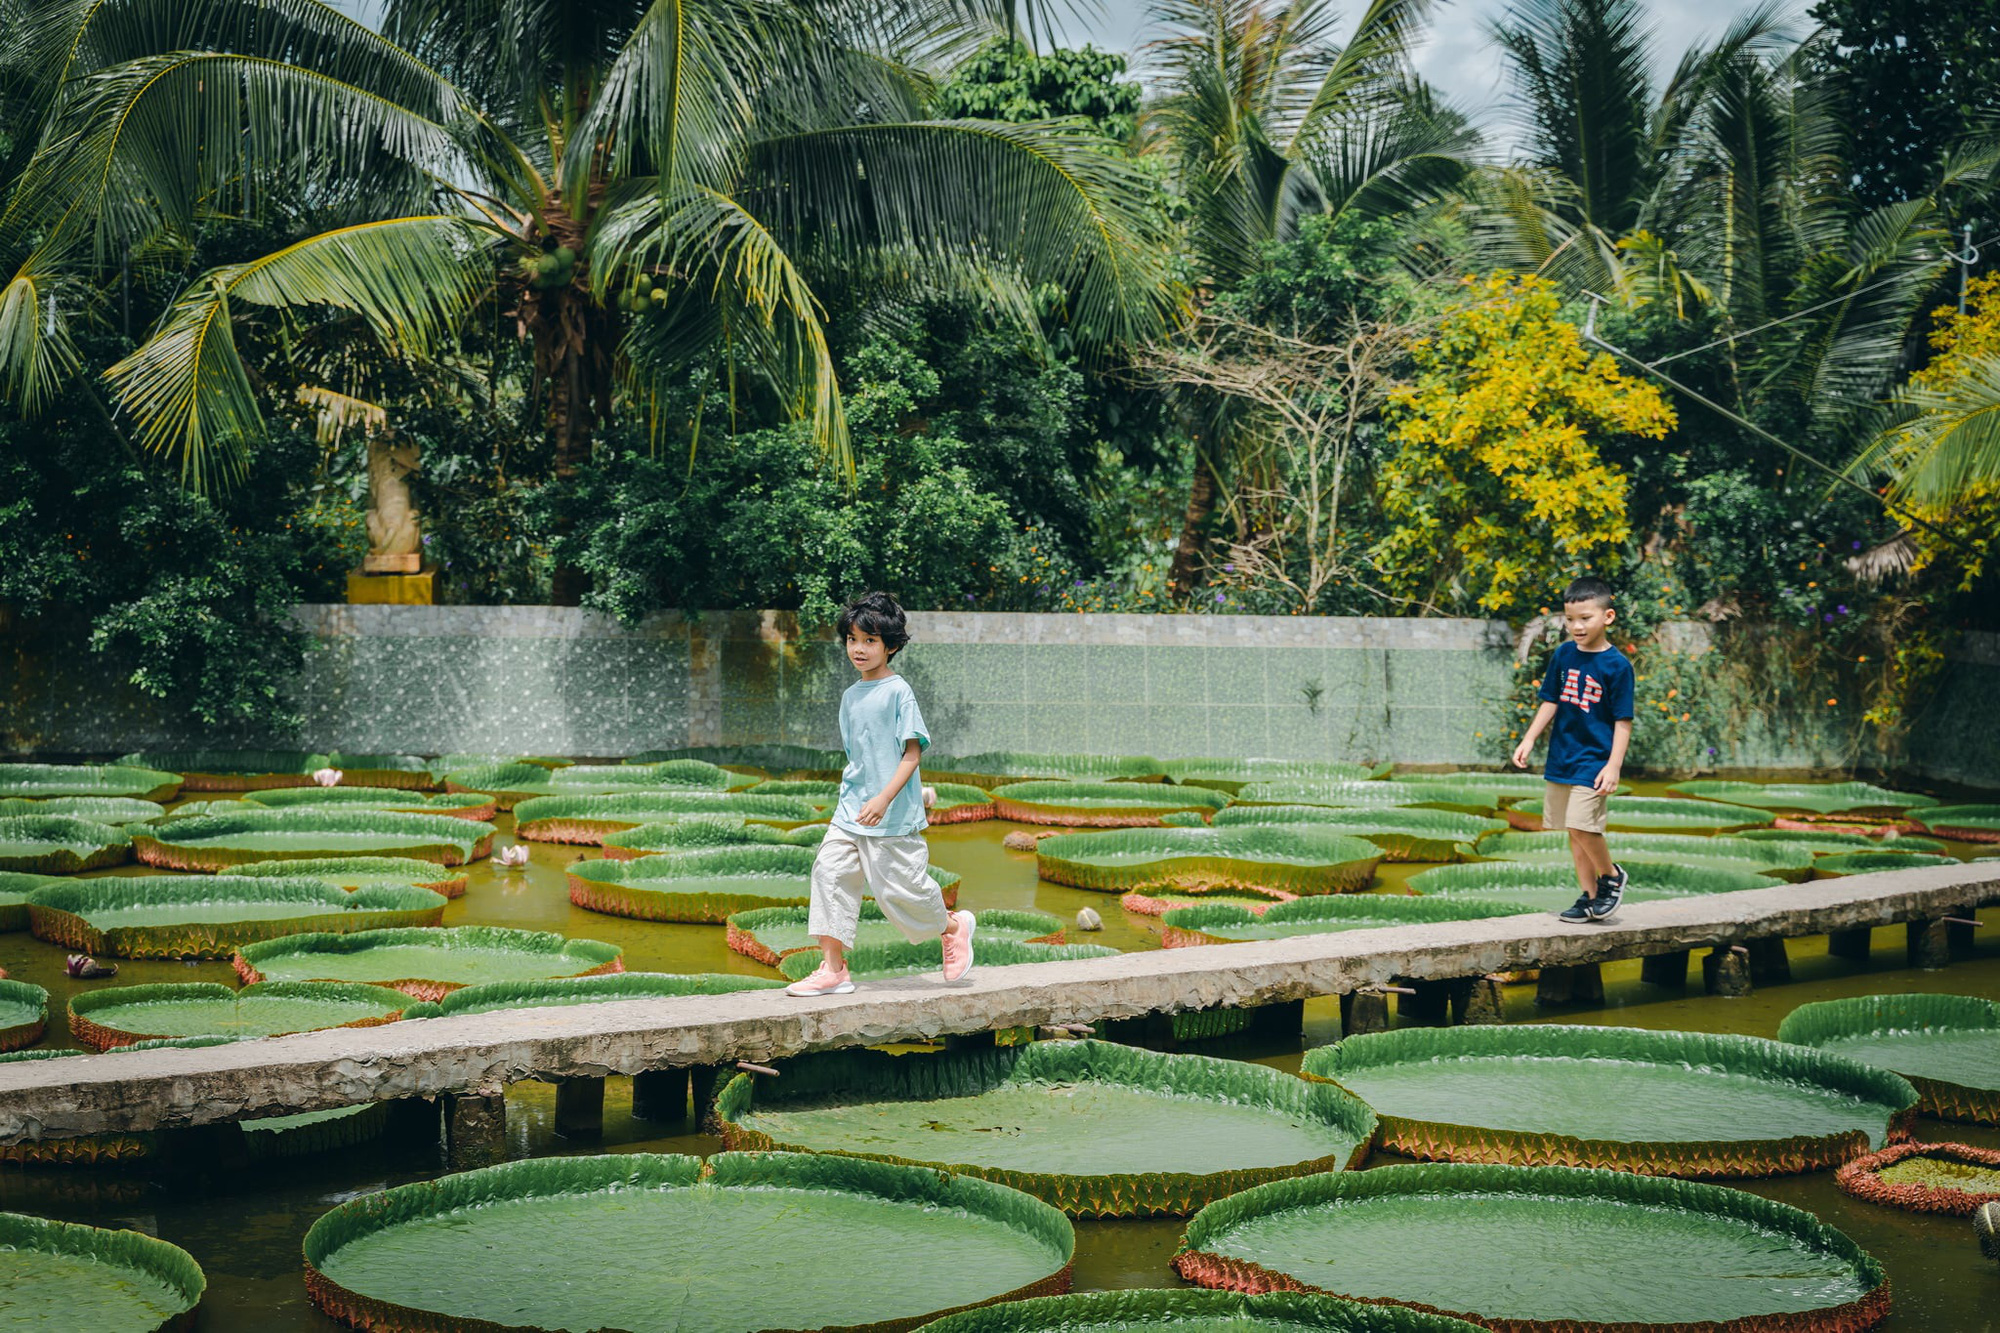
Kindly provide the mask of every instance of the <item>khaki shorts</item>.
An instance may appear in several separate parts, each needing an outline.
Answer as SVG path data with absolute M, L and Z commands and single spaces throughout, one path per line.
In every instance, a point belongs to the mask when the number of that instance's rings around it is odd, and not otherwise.
M 1543 823 L 1546 831 L 1573 830 L 1602 834 L 1606 830 L 1608 794 L 1596 790 L 1592 787 L 1547 783 L 1545 787 Z

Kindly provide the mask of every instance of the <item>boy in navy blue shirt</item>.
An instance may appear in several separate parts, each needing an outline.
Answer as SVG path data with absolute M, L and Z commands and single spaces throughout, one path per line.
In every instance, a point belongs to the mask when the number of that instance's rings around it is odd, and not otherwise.
M 1607 631 L 1615 619 L 1612 588 L 1599 578 L 1581 577 L 1564 591 L 1564 615 L 1569 638 L 1554 653 L 1539 691 L 1540 707 L 1513 755 L 1515 766 L 1525 768 L 1537 739 L 1545 729 L 1550 730 L 1543 823 L 1547 830 L 1566 830 L 1581 892 L 1575 903 L 1558 915 L 1569 922 L 1607 922 L 1617 910 L 1628 879 L 1625 870 L 1611 860 L 1605 837 L 1608 799 L 1618 788 L 1634 715 L 1634 674 L 1629 660 L 1608 642 Z

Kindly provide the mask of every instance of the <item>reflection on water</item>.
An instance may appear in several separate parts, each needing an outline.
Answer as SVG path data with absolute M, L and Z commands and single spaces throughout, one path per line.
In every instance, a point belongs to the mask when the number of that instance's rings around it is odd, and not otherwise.
M 210 1279 L 203 1326 L 212 1333 L 324 1332 L 341 1326 L 310 1309 L 300 1278 L 300 1239 L 314 1218 L 346 1198 L 441 1172 L 437 1148 L 419 1134 L 321 1159 L 256 1164 L 241 1174 L 174 1184 L 135 1174 L 0 1170 L 0 1207 L 104 1226 L 133 1227 L 188 1248 Z M 1641 984 L 1636 962 L 1608 966 L 1603 1006 L 1538 1012 L 1530 985 L 1508 988 L 1508 1020 L 1606 1023 L 1771 1036 L 1786 1012 L 1806 1001 L 1890 991 L 1944 991 L 2000 999 L 2000 912 L 1988 912 L 1975 957 L 1938 974 L 1903 971 L 1901 929 L 1877 931 L 1874 957 L 1859 963 L 1826 955 L 1823 938 L 1791 943 L 1793 981 L 1740 999 L 1709 999 L 1700 990 L 1698 967 L 1685 993 Z M 1888 1330 L 2000 1333 L 2000 1273 L 1981 1258 L 1964 1219 L 1919 1216 L 1861 1204 L 1839 1193 L 1827 1173 L 1744 1183 L 1747 1189 L 1810 1210 L 1855 1238 L 1888 1267 L 1895 1296 Z M 446 908 L 445 924 L 487 924 L 557 932 L 619 944 L 632 970 L 715 971 L 772 977 L 775 973 L 727 949 L 719 927 L 636 922 L 587 912 L 568 903 L 563 868 L 592 850 L 533 843 L 529 866 L 508 871 L 483 860 L 471 869 L 469 893 Z M 1118 911 L 1115 897 L 1037 881 L 1032 854 L 1004 850 L 999 839 L 1016 825 L 989 823 L 940 827 L 930 834 L 935 863 L 964 877 L 963 904 L 974 908 L 1038 909 L 1072 921 L 1080 906 L 1098 909 L 1106 929 L 1069 938 L 1129 950 L 1159 947 L 1159 921 Z M 514 1157 L 589 1151 L 715 1152 L 718 1140 L 632 1117 L 629 1081 L 609 1080 L 601 1142 L 569 1142 L 554 1134 L 554 1088 L 530 1082 L 509 1089 L 508 1146 Z M 1183 1225 L 1177 1220 L 1080 1222 L 1075 1272 L 1078 1290 L 1181 1285 L 1168 1266 Z M 69 996 L 86 989 L 160 981 L 234 981 L 227 964 L 123 960 L 115 982 L 75 982 L 63 974 L 63 951 L 20 933 L 0 935 L 0 967 L 52 991 L 49 1045 L 72 1045 L 61 1013 Z M 1338 1036 L 1338 1006 L 1330 999 L 1307 1004 L 1304 1042 L 1232 1041 L 1207 1050 L 1296 1070 L 1302 1049 Z M 2000 1131 L 1919 1121 L 1918 1137 L 2000 1147 Z M 1383 866 L 1383 888 L 1393 891 L 1423 866 Z M 502 817 L 500 846 L 511 840 L 511 825 Z

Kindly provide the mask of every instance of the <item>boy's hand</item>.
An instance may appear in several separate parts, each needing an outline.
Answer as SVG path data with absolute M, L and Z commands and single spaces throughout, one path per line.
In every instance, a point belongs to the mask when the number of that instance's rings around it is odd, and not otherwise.
M 857 816 L 857 822 L 866 827 L 874 827 L 880 824 L 886 815 L 890 803 L 885 795 L 879 794 L 864 803 Z
M 1512 761 L 1517 768 L 1527 768 L 1532 752 L 1534 742 L 1530 739 L 1524 738 L 1517 746 L 1513 752 Z
M 1615 792 L 1620 783 L 1621 775 L 1620 768 L 1614 764 L 1607 764 L 1598 774 L 1592 784 L 1595 791 L 1610 794 Z

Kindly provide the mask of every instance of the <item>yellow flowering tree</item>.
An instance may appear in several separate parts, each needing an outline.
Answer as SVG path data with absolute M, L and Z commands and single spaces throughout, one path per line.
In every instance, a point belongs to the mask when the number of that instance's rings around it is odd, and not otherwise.
M 1627 478 L 1601 454 L 1600 442 L 1618 434 L 1660 439 L 1676 424 L 1672 408 L 1653 386 L 1621 373 L 1609 356 L 1587 352 L 1551 284 L 1536 277 L 1500 275 L 1467 282 L 1467 299 L 1413 349 L 1416 377 L 1392 396 L 1392 454 L 1378 473 L 1379 504 L 1388 529 L 1372 552 L 1390 590 L 1424 609 L 1449 611 L 1470 607 L 1502 617 L 1545 599 L 1549 586 L 1602 564 L 1628 540 Z

